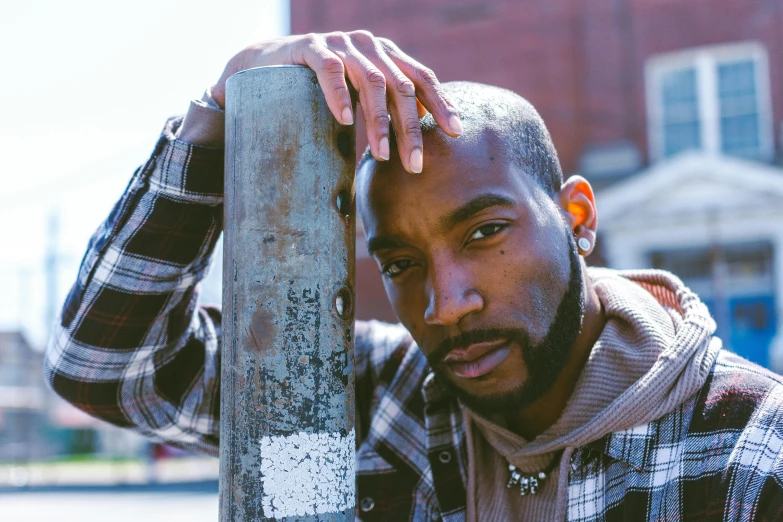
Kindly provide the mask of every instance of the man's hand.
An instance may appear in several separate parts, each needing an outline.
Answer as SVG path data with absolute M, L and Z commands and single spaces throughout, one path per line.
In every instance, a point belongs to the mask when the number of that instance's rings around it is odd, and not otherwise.
M 351 100 L 346 81 L 347 77 L 359 95 L 359 102 L 365 115 L 368 138 L 372 155 L 378 160 L 389 160 L 389 117 L 395 131 L 401 160 L 406 171 L 421 173 L 423 162 L 423 148 L 419 117 L 429 111 L 442 130 L 450 136 L 457 137 L 462 133 L 462 127 L 457 111 L 444 95 L 439 82 L 432 71 L 405 54 L 390 40 L 376 37 L 367 31 L 289 36 L 259 43 L 243 49 L 229 61 L 219 81 L 212 89 L 212 96 L 222 108 L 225 103 L 225 82 L 232 74 L 255 67 L 275 65 L 306 65 L 315 71 L 329 107 L 336 119 L 345 126 L 354 123 Z

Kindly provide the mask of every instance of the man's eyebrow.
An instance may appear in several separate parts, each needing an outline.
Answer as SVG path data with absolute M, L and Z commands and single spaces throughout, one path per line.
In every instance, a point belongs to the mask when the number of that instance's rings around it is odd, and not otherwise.
M 378 250 L 382 250 L 398 248 L 411 247 L 411 244 L 396 236 L 380 236 L 376 237 L 370 237 L 367 242 L 367 249 L 370 256 L 374 255 Z
M 488 208 L 499 206 L 502 207 L 513 207 L 516 205 L 514 201 L 508 197 L 495 194 L 484 194 L 475 198 L 452 211 L 441 219 L 441 227 L 448 230 L 452 228 L 459 223 Z M 370 256 L 374 255 L 377 251 L 390 249 L 412 247 L 410 243 L 397 236 L 379 236 L 367 238 L 367 249 Z
M 447 231 L 461 222 L 488 208 L 497 206 L 504 207 L 515 207 L 515 202 L 507 197 L 495 194 L 485 194 L 475 198 L 463 205 L 452 211 L 441 219 L 441 227 Z

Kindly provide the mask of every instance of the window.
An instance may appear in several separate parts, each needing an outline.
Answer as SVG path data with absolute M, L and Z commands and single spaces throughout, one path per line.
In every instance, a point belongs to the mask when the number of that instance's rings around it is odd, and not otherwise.
M 650 255 L 651 264 L 653 268 L 666 270 L 675 274 L 686 281 L 694 279 L 709 278 L 712 273 L 712 256 L 709 248 L 703 247 L 701 248 L 691 248 L 667 251 L 652 252 Z
M 661 87 L 662 105 L 664 152 L 667 157 L 684 150 L 701 148 L 701 127 L 699 117 L 696 80 L 696 70 L 692 68 L 685 68 L 668 72 L 662 77 Z
M 698 149 L 713 153 L 721 153 L 761 160 L 770 160 L 774 152 L 767 54 L 761 45 L 754 43 L 743 43 L 688 50 L 650 57 L 646 70 L 648 116 L 651 158 L 658 159 L 669 157 L 686 150 Z
M 718 65 L 718 89 L 721 143 L 721 150 L 729 154 L 753 156 L 760 146 L 759 112 L 756 91 L 756 81 L 755 64 L 753 60 L 743 60 L 724 63 Z
M 688 281 L 696 279 L 713 277 L 714 265 L 718 261 L 726 265 L 725 275 L 736 278 L 761 277 L 769 276 L 773 271 L 773 245 L 768 242 L 748 242 L 710 246 L 684 248 L 675 250 L 655 251 L 650 253 L 650 260 L 652 267 L 669 271 Z

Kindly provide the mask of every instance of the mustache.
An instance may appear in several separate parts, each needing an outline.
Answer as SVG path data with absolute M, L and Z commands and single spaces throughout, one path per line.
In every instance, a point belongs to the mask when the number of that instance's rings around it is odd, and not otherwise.
M 464 332 L 456 336 L 447 338 L 441 341 L 433 352 L 429 354 L 428 359 L 432 366 L 440 365 L 448 353 L 455 349 L 464 348 L 476 343 L 491 342 L 502 340 L 519 343 L 525 352 L 530 345 L 530 339 L 526 332 L 520 329 L 508 328 L 489 328 L 485 329 L 475 329 Z

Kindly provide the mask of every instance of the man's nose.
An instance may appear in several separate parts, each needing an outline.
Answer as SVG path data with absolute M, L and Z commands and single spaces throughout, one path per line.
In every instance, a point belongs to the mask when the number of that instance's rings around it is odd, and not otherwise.
M 458 324 L 461 319 L 469 314 L 482 310 L 484 306 L 484 301 L 482 296 L 472 283 L 472 279 L 466 271 L 452 266 L 451 267 L 432 270 L 427 283 L 428 304 L 424 317 L 426 324 L 445 326 Z

